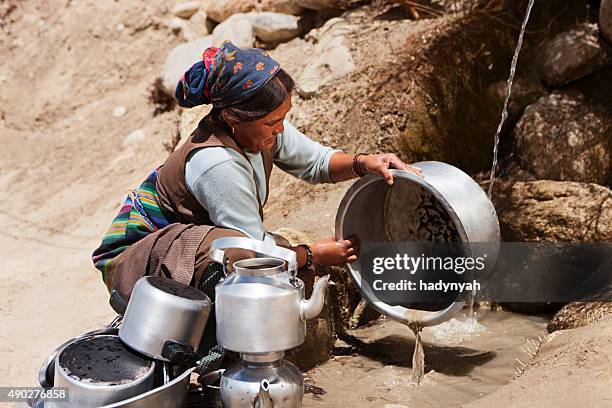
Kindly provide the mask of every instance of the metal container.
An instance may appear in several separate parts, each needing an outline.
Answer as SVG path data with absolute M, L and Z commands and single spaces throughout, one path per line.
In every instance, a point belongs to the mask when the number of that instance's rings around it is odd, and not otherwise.
M 202 384 L 202 392 L 205 398 L 209 408 L 223 408 L 221 397 L 221 391 L 220 386 L 221 378 L 225 370 L 224 368 L 201 375 L 198 379 L 198 383 Z
M 306 320 L 316 317 L 320 312 L 324 303 L 325 290 L 328 285 L 329 276 L 321 277 L 315 285 L 310 300 L 304 300 L 304 283 L 287 272 L 284 261 L 276 258 L 254 258 L 238 261 L 233 264 L 233 273 L 216 286 L 216 300 L 217 340 L 219 345 L 229 350 L 244 353 L 265 353 L 282 351 L 296 347 L 304 342 L 306 331 Z
M 261 360 L 256 356 L 241 355 L 242 360 L 225 370 L 221 378 L 221 399 L 224 408 L 296 408 L 301 407 L 304 391 L 303 377 L 299 369 L 291 363 L 282 359 L 283 353 L 280 353 L 276 356 L 268 355 Z M 266 361 L 269 357 L 278 359 L 271 361 Z
M 68 345 L 79 339 L 93 335 L 107 334 L 118 335 L 118 327 L 122 320 L 122 316 L 118 316 L 113 319 L 113 321 L 104 328 L 88 332 L 80 335 L 65 342 L 55 349 L 45 360 L 39 371 L 39 382 L 42 387 L 46 388 L 50 388 L 54 386 L 55 364 L 57 355 Z
M 147 276 L 139 279 L 133 290 L 122 324 L 119 329 L 119 338 L 133 349 L 153 358 L 164 361 L 171 361 L 162 354 L 166 342 L 174 342 L 191 348 L 196 352 L 202 337 L 211 309 L 211 301 L 204 293 L 192 287 L 167 278 Z
M 127 399 L 104 406 L 96 405 L 96 407 L 105 408 L 149 408 L 153 407 L 174 408 L 182 408 L 186 398 L 191 374 L 194 368 L 192 368 L 182 373 L 182 374 L 168 383 L 146 392 Z M 75 405 L 68 402 L 51 402 L 40 400 L 36 400 L 28 403 L 24 403 L 17 407 L 29 408 L 83 408 L 83 405 Z
M 394 184 L 390 187 L 380 175 L 368 175 L 355 182 L 345 194 L 337 212 L 335 224 L 336 238 L 343 239 L 356 235 L 362 242 L 399 242 L 408 240 L 406 232 L 416 216 L 406 205 L 407 195 L 418 188 L 430 195 L 437 204 L 443 208 L 459 241 L 465 243 L 488 243 L 489 253 L 488 259 L 491 264 L 495 262 L 499 249 L 500 231 L 497 216 L 493 205 L 481 187 L 469 176 L 458 168 L 442 162 L 428 161 L 413 164 L 422 169 L 423 178 L 406 171 L 393 170 Z M 392 306 L 381 301 L 376 297 L 368 283 L 362 278 L 358 263 L 348 265 L 351 274 L 360 289 L 363 296 L 378 311 L 398 321 L 423 327 L 439 324 L 453 317 L 463 306 L 465 302 L 457 301 L 442 309 L 430 311 L 410 309 L 400 306 Z
M 116 335 L 90 335 L 76 340 L 65 347 L 56 355 L 54 382 L 54 387 L 67 387 L 70 406 L 82 408 L 98 407 L 127 399 L 149 391 L 154 387 L 154 374 L 156 363 L 132 351 L 125 346 Z

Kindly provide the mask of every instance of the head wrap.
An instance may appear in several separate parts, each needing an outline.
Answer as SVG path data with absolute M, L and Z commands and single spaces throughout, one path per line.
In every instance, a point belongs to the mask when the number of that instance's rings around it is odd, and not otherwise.
M 212 103 L 213 107 L 223 107 L 243 101 L 255 93 L 273 77 L 280 70 L 280 65 L 268 55 L 266 51 L 256 48 L 242 49 L 227 41 L 220 48 L 210 47 L 204 51 L 202 60 L 194 64 L 183 76 L 176 87 L 175 96 L 180 106 L 189 108 L 199 105 Z

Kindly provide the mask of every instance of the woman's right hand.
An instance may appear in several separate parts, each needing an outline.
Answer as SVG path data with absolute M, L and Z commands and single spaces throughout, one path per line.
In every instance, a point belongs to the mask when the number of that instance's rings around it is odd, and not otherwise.
M 356 261 L 359 253 L 359 241 L 355 238 L 341 240 L 337 240 L 333 237 L 328 237 L 318 241 L 311 246 L 311 250 L 313 254 L 313 263 L 328 266 L 341 266 Z

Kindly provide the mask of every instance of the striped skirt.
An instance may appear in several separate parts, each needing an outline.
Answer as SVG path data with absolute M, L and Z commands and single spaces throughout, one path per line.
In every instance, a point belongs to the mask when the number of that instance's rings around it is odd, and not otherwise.
M 155 169 L 138 188 L 129 193 L 118 214 L 104 236 L 100 246 L 94 251 L 92 256 L 95 267 L 102 273 L 102 277 L 109 291 L 112 291 L 114 273 L 120 256 L 127 248 L 149 235 L 167 226 L 171 223 L 168 215 L 163 212 L 159 205 L 159 198 L 156 188 L 158 169 Z

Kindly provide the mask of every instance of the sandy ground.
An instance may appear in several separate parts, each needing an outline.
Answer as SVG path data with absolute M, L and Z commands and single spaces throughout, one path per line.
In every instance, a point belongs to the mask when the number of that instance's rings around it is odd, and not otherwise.
M 168 154 L 162 145 L 173 136 L 180 119 L 176 111 L 153 116 L 153 106 L 148 102 L 149 88 L 160 72 L 166 55 L 181 40 L 160 23 L 172 5 L 161 0 L 108 2 L 86 1 L 42 2 L 32 1 L 12 2 L 18 6 L 0 22 L 0 226 L 0 362 L 0 386 L 36 385 L 39 365 L 55 347 L 70 337 L 106 324 L 114 315 L 107 303 L 107 292 L 90 259 L 90 253 L 98 244 L 128 189 L 138 184 L 153 167 L 161 163 Z M 584 391 L 574 394 L 574 401 L 581 398 L 591 406 L 610 395 L 610 332 L 612 324 L 607 320 L 595 326 L 555 335 L 541 363 L 534 360 L 533 370 L 492 394 L 476 406 L 499 405 L 514 395 L 532 395 L 527 401 L 554 402 L 546 406 L 564 406 L 562 396 L 552 385 L 560 384 L 568 394 L 578 383 Z M 331 235 L 336 208 L 348 185 L 322 186 L 303 194 L 300 187 L 283 176 L 275 175 L 274 184 L 278 188 L 271 198 L 267 224 L 270 229 L 289 226 L 315 236 Z M 556 355 L 568 356 L 567 364 L 558 367 L 548 362 Z M 124 106 L 127 114 L 119 117 L 113 116 L 113 109 Z M 132 133 L 141 129 L 143 138 Z M 591 391 L 596 395 L 590 399 L 585 398 Z M 548 399 L 537 399 L 541 393 Z M 598 369 L 589 371 L 592 364 Z
M 38 366 L 56 346 L 72 336 L 108 323 L 114 314 L 107 304 L 106 290 L 90 259 L 90 255 L 108 226 L 125 192 L 145 177 L 148 170 L 163 160 L 167 153 L 162 145 L 175 128 L 176 114 L 153 117 L 146 90 L 158 74 L 167 53 L 180 40 L 154 23 L 164 12 L 163 2 L 69 2 L 52 4 L 21 1 L 9 17 L 15 21 L 2 27 L 0 84 L 0 223 L 3 227 L 0 238 L 0 384 L 18 386 L 35 385 Z M 125 137 L 137 129 L 144 130 L 145 140 L 135 144 Z M 112 110 L 122 105 L 128 111 L 123 117 L 115 117 Z

